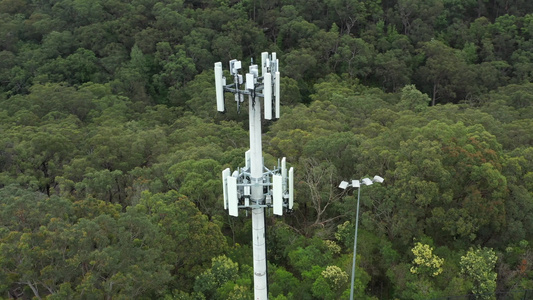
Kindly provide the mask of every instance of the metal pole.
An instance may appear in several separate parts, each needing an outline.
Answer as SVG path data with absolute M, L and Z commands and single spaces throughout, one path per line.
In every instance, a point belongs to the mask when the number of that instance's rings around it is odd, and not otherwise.
M 251 179 L 252 181 L 251 194 L 252 205 L 263 204 L 263 189 L 262 184 L 263 180 L 262 176 L 263 168 L 261 133 L 261 110 L 260 101 L 249 96 L 249 115 L 250 141 Z M 268 299 L 267 284 L 267 271 L 266 254 L 265 231 L 265 219 L 264 208 L 252 208 L 253 257 L 254 261 L 253 265 L 254 271 L 254 299 L 259 300 L 264 300 Z
M 354 248 L 352 269 L 351 284 L 350 300 L 354 300 L 354 285 L 355 275 L 356 257 L 357 241 L 358 229 L 359 209 L 360 195 L 361 187 L 359 187 L 358 190 L 357 204 L 356 215 L 355 231 L 354 238 Z

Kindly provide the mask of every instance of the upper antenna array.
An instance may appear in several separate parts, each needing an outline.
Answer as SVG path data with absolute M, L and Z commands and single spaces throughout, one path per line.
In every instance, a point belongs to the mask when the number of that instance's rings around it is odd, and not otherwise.
M 264 118 L 268 120 L 280 118 L 280 81 L 279 62 L 275 53 L 269 54 L 264 51 L 261 55 L 261 65 L 251 64 L 245 76 L 241 75 L 242 67 L 241 61 L 234 59 L 229 62 L 229 73 L 233 83 L 227 84 L 226 76 L 223 76 L 222 63 L 218 62 L 214 64 L 217 105 L 217 111 L 225 112 L 225 92 L 233 93 L 239 112 L 241 103 L 245 101 L 244 95 L 249 95 L 250 105 L 251 142 L 250 149 L 246 154 L 246 166 L 233 172 L 228 168 L 222 172 L 224 192 L 224 208 L 233 216 L 238 216 L 238 209 L 262 208 L 269 207 L 273 208 L 274 214 L 282 215 L 284 210 L 292 211 L 293 203 L 293 169 L 287 170 L 285 158 L 278 162 L 278 166 L 271 170 L 264 166 L 261 152 L 260 113 L 261 107 L 259 102 L 262 97 L 264 108 Z M 259 192 L 252 196 L 253 187 L 258 187 Z M 252 164 L 257 167 L 252 171 Z
M 223 73 L 221 62 L 217 62 L 214 67 L 217 104 L 217 110 L 221 112 L 226 112 L 224 97 L 224 92 L 230 92 L 234 94 L 237 105 L 237 109 L 240 113 L 240 106 L 244 99 L 244 95 L 250 95 L 255 102 L 256 97 L 264 98 L 264 118 L 270 121 L 273 117 L 277 119 L 280 117 L 280 80 L 279 63 L 275 52 L 270 55 L 266 52 L 261 53 L 261 76 L 259 73 L 259 66 L 255 64 L 250 65 L 249 71 L 245 76 L 241 75 L 242 67 L 242 62 L 236 59 L 229 61 L 229 68 L 230 74 L 233 79 L 233 83 L 227 85 L 227 80 Z

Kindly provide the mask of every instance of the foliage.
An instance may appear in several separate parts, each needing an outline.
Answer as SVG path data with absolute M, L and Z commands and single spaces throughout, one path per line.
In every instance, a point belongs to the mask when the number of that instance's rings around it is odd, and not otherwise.
M 340 295 L 344 290 L 348 282 L 348 274 L 336 266 L 327 266 L 325 270 L 323 270 L 318 278 L 314 283 L 312 288 L 313 294 L 316 298 L 331 299 L 338 299 Z
M 426 274 L 433 277 L 438 275 L 443 272 L 442 266 L 445 260 L 433 254 L 433 248 L 428 245 L 417 242 L 411 251 L 415 257 L 412 263 L 413 265 L 410 270 L 412 274 Z
M 496 285 L 497 273 L 493 271 L 497 260 L 497 257 L 493 250 L 489 248 L 470 248 L 466 254 L 461 257 L 461 273 L 465 275 L 467 279 L 469 279 L 473 281 L 472 293 L 478 294 L 483 298 L 492 298 L 489 294 L 495 291 Z
M 0 294 L 6 298 L 227 299 L 250 299 L 253 295 L 250 218 L 230 218 L 222 209 L 221 169 L 241 167 L 249 143 L 246 102 L 240 115 L 232 104 L 225 114 L 217 114 L 213 78 L 213 62 L 241 59 L 245 68 L 264 51 L 276 52 L 281 64 L 282 118 L 263 122 L 265 164 L 269 167 L 283 156 L 296 169 L 294 213 L 280 218 L 267 211 L 266 238 L 269 267 L 269 293 L 271 299 L 346 299 L 353 252 L 356 197 L 353 190 L 343 191 L 337 188 L 339 181 L 382 175 L 386 182 L 362 187 L 355 291 L 358 299 L 426 299 L 471 293 L 479 294 L 533 287 L 533 132 L 533 54 L 533 4 L 528 1 L 445 0 L 211 1 L 200 0 L 130 1 L 31 1 L 5 0 L 0 2 Z

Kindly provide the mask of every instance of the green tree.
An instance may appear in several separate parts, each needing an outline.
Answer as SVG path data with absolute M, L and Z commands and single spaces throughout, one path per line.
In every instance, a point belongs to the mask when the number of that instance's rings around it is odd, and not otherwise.
M 98 60 L 94 53 L 90 50 L 80 48 L 66 58 L 59 57 L 42 66 L 38 71 L 48 78 L 50 81 L 57 82 L 67 82 L 72 85 L 77 85 L 92 81 L 99 81 L 99 74 Z
M 376 69 L 375 72 L 377 77 L 381 78 L 383 86 L 390 91 L 396 91 L 409 82 L 412 74 L 412 70 L 409 66 L 409 60 L 410 55 L 398 49 L 394 49 L 386 52 L 377 54 L 375 60 Z
M 172 272 L 176 279 L 176 288 L 183 290 L 191 290 L 195 277 L 201 274 L 206 268 L 211 259 L 224 253 L 227 249 L 227 244 L 218 224 L 208 220 L 207 216 L 202 214 L 191 201 L 174 191 L 156 194 L 145 191 L 135 209 L 141 210 L 149 216 L 154 224 L 158 225 L 166 235 L 163 245 L 165 253 L 172 262 Z
M 174 43 L 180 42 L 186 34 L 187 35 L 192 29 L 194 22 L 192 19 L 188 18 L 184 12 L 184 1 L 170 1 L 166 3 L 162 2 L 156 2 L 153 6 L 151 13 L 153 14 L 155 21 L 153 25 L 155 29 L 158 29 L 162 35 L 161 41 L 168 41 Z
M 228 283 L 234 283 L 239 277 L 239 267 L 237 263 L 235 263 L 224 255 L 212 259 L 211 268 L 196 277 L 194 286 L 194 290 L 200 293 L 210 299 L 227 299 L 222 296 L 219 291 L 221 287 Z
M 148 59 L 138 46 L 134 46 L 131 50 L 130 55 L 130 61 L 124 64 L 117 70 L 117 74 L 114 76 L 113 87 L 123 93 L 133 100 L 147 103 L 151 102 L 147 94 L 147 89 L 146 87 L 150 78 L 150 62 Z
M 373 140 L 364 141 L 360 147 L 362 151 L 361 163 L 357 166 L 365 172 L 373 170 L 388 177 L 386 171 L 395 174 L 392 185 L 383 196 L 376 199 L 369 208 L 367 217 L 377 218 L 372 222 L 379 225 L 389 237 L 401 236 L 404 243 L 408 242 L 410 237 L 422 235 L 421 228 L 438 243 L 444 243 L 444 236 L 459 238 L 464 242 L 478 238 L 485 232 L 482 228 L 490 228 L 490 232 L 501 231 L 505 213 L 504 203 L 507 196 L 507 182 L 501 171 L 502 164 L 501 147 L 494 138 L 480 126 L 467 127 L 461 123 L 449 125 L 435 121 L 423 125 L 418 129 L 410 131 L 416 124 L 411 116 L 411 124 L 407 126 L 400 126 L 402 120 L 398 119 L 391 132 L 385 131 Z M 381 140 L 392 148 L 375 148 L 369 144 Z
M 64 31 L 53 31 L 51 32 L 43 38 L 42 45 L 39 49 L 42 54 L 45 58 L 53 59 L 59 57 L 64 57 L 72 54 L 75 49 L 74 46 L 74 37 L 71 31 L 66 30 Z
M 269 295 L 271 298 L 278 297 L 282 295 L 287 296 L 290 300 L 297 292 L 294 291 L 294 287 L 299 285 L 299 280 L 291 273 L 281 266 L 273 268 L 269 265 Z
M 509 243 L 515 243 L 521 240 L 528 240 L 530 237 L 529 230 L 533 225 L 533 221 L 529 216 L 528 212 L 532 210 L 531 203 L 533 196 L 531 192 L 532 182 L 531 161 L 533 152 L 531 147 L 525 148 L 520 147 L 509 153 L 509 158 L 505 161 L 503 171 L 508 181 L 509 191 L 509 201 L 506 202 L 506 232 L 508 232 Z
M 397 105 L 398 108 L 403 109 L 407 109 L 412 110 L 416 112 L 424 111 L 428 106 L 428 105 L 431 100 L 427 95 L 422 93 L 416 89 L 415 85 L 408 85 L 401 89 L 401 96 L 400 101 Z
M 152 81 L 153 80 L 156 91 L 155 92 L 163 97 L 167 95 L 168 88 L 174 86 L 179 88 L 192 79 L 196 73 L 196 68 L 192 59 L 187 56 L 184 50 L 180 49 L 174 53 L 160 61 L 158 61 L 159 65 L 162 70 L 160 73 L 153 75 Z
M 279 19 L 276 21 L 279 25 L 279 31 L 277 38 L 278 46 L 283 49 L 292 50 L 297 50 L 298 46 L 303 42 L 310 41 L 318 33 L 319 29 L 315 24 L 309 22 L 298 16 L 295 7 L 291 5 L 287 5 L 282 7 Z
M 213 215 L 218 211 L 217 206 L 220 206 L 220 199 L 222 183 L 220 179 L 220 171 L 222 167 L 218 162 L 212 159 L 202 159 L 200 160 L 189 160 L 178 163 L 170 167 L 166 176 L 169 186 L 182 194 L 187 196 L 204 213 L 208 215 Z
M 308 49 L 296 49 L 285 55 L 285 59 L 292 62 L 286 69 L 285 73 L 291 78 L 297 81 L 301 80 L 305 78 L 313 77 L 313 73 L 316 69 L 317 64 L 317 60 L 312 52 Z
M 519 39 L 518 28 L 517 24 L 518 18 L 513 15 L 503 15 L 495 19 L 497 20 L 490 26 L 490 30 L 492 34 L 491 40 L 494 47 L 494 53 L 496 57 L 502 60 L 505 60 L 511 57 L 512 53 L 516 50 L 517 39 Z
M 343 35 L 349 35 L 358 32 L 359 27 L 365 23 L 377 20 L 381 17 L 383 13 L 381 9 L 381 0 L 369 0 L 365 1 L 357 0 L 330 0 L 326 2 L 328 8 L 332 10 L 335 14 L 334 20 L 338 23 L 339 27 Z
M 211 41 L 215 35 L 215 31 L 211 29 L 205 28 L 196 28 L 191 31 L 188 35 L 184 37 L 184 42 L 186 50 L 187 56 L 193 60 L 194 64 L 199 72 L 213 68 L 212 67 L 212 63 L 214 60 L 213 55 L 210 50 L 211 50 Z
M 332 57 L 335 66 L 338 73 L 347 73 L 352 77 L 364 78 L 370 74 L 372 69 L 376 53 L 375 52 L 374 46 L 359 38 L 355 38 L 349 35 L 343 35 L 340 40 L 339 45 L 335 53 Z
M 8 172 L 17 183 L 33 190 L 37 190 L 50 195 L 54 193 L 54 189 L 56 185 L 55 177 L 61 175 L 63 168 L 75 154 L 77 149 L 75 144 L 79 141 L 78 136 L 80 133 L 77 121 L 73 118 L 68 118 L 64 120 L 52 121 L 39 127 L 27 127 L 22 129 L 6 131 L 10 147 L 5 150 L 10 156 L 10 163 L 4 167 L 4 171 Z
M 154 295 L 170 280 L 169 266 L 162 252 L 161 232 L 158 226 L 150 222 L 148 216 L 132 209 L 122 213 L 114 208 L 112 217 L 99 209 L 97 217 L 76 219 L 73 215 L 75 209 L 70 201 L 57 197 L 46 198 L 41 194 L 29 192 L 14 188 L 0 190 L 3 195 L 1 204 L 3 213 L 2 222 L 3 230 L 0 236 L 2 240 L 0 265 L 3 274 L 8 274 L 8 288 L 27 287 L 36 298 L 51 295 L 52 298 L 67 293 L 74 297 L 79 297 L 84 294 L 93 297 L 138 297 Z M 143 283 L 134 283 L 139 277 L 144 278 Z
M 433 107 L 439 98 L 444 103 L 453 101 L 458 98 L 464 97 L 471 91 L 472 87 L 467 86 L 473 82 L 471 80 L 473 76 L 472 72 L 462 57 L 460 57 L 454 49 L 447 46 L 441 42 L 433 39 L 432 41 L 423 43 L 420 50 L 426 58 L 425 64 L 419 69 L 418 73 L 422 81 L 426 82 L 430 91 Z

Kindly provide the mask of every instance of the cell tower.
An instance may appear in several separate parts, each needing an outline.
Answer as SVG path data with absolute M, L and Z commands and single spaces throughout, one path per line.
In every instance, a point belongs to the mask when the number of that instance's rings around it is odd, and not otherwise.
M 252 217 L 254 288 L 254 299 L 259 300 L 268 299 L 267 280 L 267 268 L 265 234 L 265 208 L 273 208 L 273 213 L 282 216 L 284 211 L 290 211 L 293 207 L 294 174 L 292 166 L 287 172 L 285 157 L 278 162 L 278 166 L 271 170 L 264 166 L 262 151 L 261 124 L 261 99 L 263 100 L 264 112 L 264 118 L 268 120 L 280 118 L 280 76 L 278 60 L 275 53 L 262 52 L 261 75 L 259 77 L 259 66 L 252 64 L 244 77 L 240 74 L 242 67 L 241 61 L 232 59 L 229 63 L 229 70 L 234 83 L 227 84 L 222 69 L 222 62 L 214 63 L 217 109 L 220 113 L 225 111 L 224 92 L 233 92 L 239 113 L 245 95 L 248 95 L 249 103 L 249 116 L 250 148 L 245 155 L 245 166 L 232 172 L 229 168 L 222 171 L 224 208 L 231 216 L 239 217 L 239 208 L 251 212 Z

